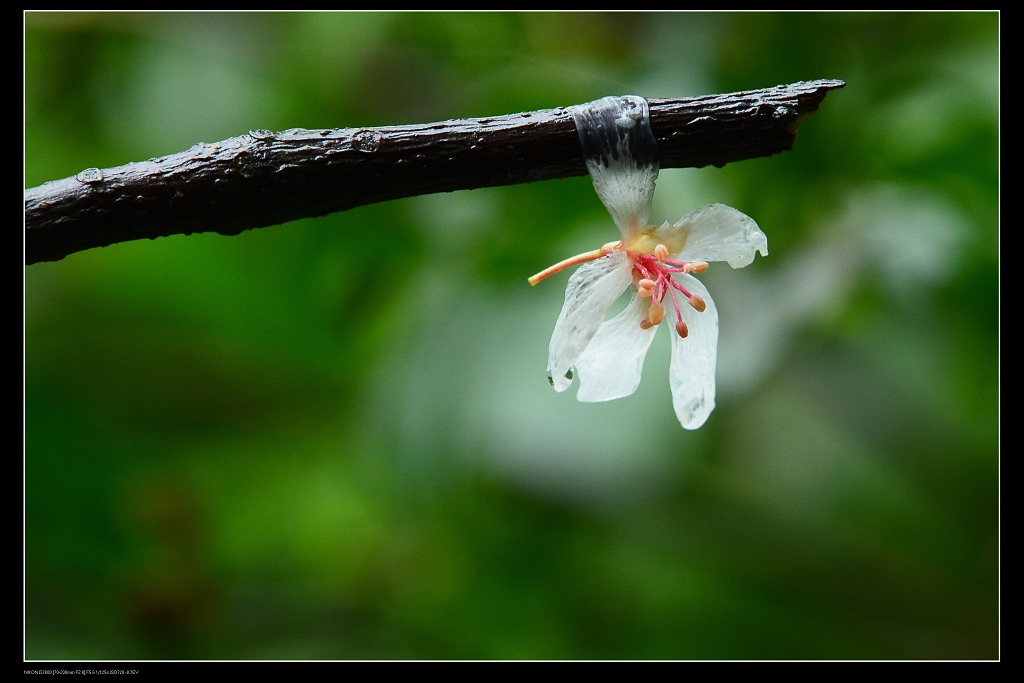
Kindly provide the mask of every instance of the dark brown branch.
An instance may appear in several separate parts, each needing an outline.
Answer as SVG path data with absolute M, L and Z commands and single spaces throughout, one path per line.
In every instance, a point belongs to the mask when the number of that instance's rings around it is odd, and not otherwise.
M 586 171 L 572 117 L 564 108 L 501 116 L 379 128 L 269 131 L 256 131 L 216 143 L 200 143 L 183 152 L 104 170 L 93 169 L 25 191 L 25 263 L 55 261 L 78 251 L 136 239 L 203 232 L 231 235 L 302 218 L 321 216 L 367 204 L 418 195 L 584 175 Z M 716 166 L 739 160 L 772 155 L 792 148 L 800 120 L 816 110 L 828 91 L 845 86 L 839 80 L 818 80 L 736 93 L 667 100 L 650 100 L 651 125 L 658 143 L 662 168 Z

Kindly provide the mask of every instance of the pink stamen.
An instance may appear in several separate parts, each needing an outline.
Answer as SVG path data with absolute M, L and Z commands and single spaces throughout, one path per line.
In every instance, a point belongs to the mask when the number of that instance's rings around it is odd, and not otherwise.
M 664 306 L 660 303 L 654 301 L 651 305 L 648 315 L 648 320 L 651 322 L 652 326 L 660 324 L 664 316 Z
M 636 286 L 640 296 L 651 297 L 652 307 L 661 305 L 667 294 L 671 300 L 682 328 L 677 323 L 676 329 L 682 337 L 689 333 L 682 321 L 682 314 L 676 291 L 685 296 L 690 306 L 702 313 L 706 307 L 704 300 L 690 292 L 671 275 L 675 273 L 687 274 L 706 271 L 709 265 L 705 262 L 691 262 L 668 258 L 666 248 L 662 245 L 657 246 L 654 254 L 631 252 L 627 253 L 634 266 L 634 277 L 638 278 Z M 650 316 L 642 322 L 645 330 L 652 326 L 654 317 L 660 322 L 661 316 Z
M 657 276 L 651 273 L 651 272 L 642 262 L 638 260 L 634 260 L 634 269 L 640 272 L 642 276 L 646 279 L 657 280 Z
M 688 300 L 692 296 L 690 292 L 683 287 L 683 286 L 673 279 L 671 279 L 671 283 L 673 287 L 682 293 Z
M 651 297 L 654 293 L 656 282 L 652 280 L 644 278 L 637 281 L 638 295 L 642 297 Z
M 676 297 L 674 291 L 670 288 L 669 292 L 674 308 L 676 312 L 677 320 L 682 321 L 682 314 Z

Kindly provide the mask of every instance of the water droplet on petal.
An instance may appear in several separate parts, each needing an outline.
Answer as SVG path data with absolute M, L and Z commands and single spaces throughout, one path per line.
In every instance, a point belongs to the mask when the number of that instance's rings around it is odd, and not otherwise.
M 571 368 L 564 374 L 565 378 L 571 381 L 573 378 L 573 369 Z M 547 374 L 547 378 L 549 383 L 553 388 L 554 382 L 550 370 Z

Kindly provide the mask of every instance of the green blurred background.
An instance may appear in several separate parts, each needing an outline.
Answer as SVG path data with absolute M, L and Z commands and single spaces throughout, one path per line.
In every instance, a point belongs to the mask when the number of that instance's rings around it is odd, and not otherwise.
M 703 203 L 724 202 L 754 217 L 768 236 L 771 255 L 738 272 L 719 264 L 703 276 L 721 312 L 718 407 L 700 431 L 684 432 L 673 415 L 667 381 L 668 335 L 658 335 L 636 395 L 601 405 L 553 392 L 544 377 L 547 347 L 568 274 L 530 288 L 525 278 L 556 260 L 614 239 L 614 227 L 586 177 L 413 198 L 227 237 L 210 234 L 120 244 L 25 268 L 25 656 L 30 659 L 741 658 L 995 658 L 999 656 L 998 143 L 998 13 L 595 14 L 459 13 L 90 14 L 28 13 L 25 17 L 25 186 L 174 152 L 258 129 L 376 126 L 495 115 L 575 104 L 612 94 L 675 97 L 760 88 L 820 77 L 846 80 L 803 125 L 793 151 L 714 169 L 665 169 L 659 178 L 652 221 L 673 220 Z

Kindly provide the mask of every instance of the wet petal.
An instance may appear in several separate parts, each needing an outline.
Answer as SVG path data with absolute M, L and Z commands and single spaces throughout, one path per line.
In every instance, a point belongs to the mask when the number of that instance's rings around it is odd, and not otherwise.
M 560 392 L 568 388 L 572 378 L 566 376 L 597 332 L 609 309 L 632 281 L 631 266 L 624 252 L 616 252 L 610 255 L 580 266 L 568 281 L 564 304 L 556 323 L 549 347 L 548 376 L 556 390 Z
M 686 261 L 726 261 L 734 268 L 744 267 L 753 261 L 755 252 L 760 252 L 762 256 L 767 256 L 767 238 L 753 219 L 739 211 L 723 204 L 712 204 L 690 211 L 673 226 L 665 225 L 658 229 L 672 236 L 671 243 L 678 243 L 679 237 L 675 232 L 680 231 L 684 232 L 683 247 L 675 258 Z
M 683 302 L 681 308 L 684 321 L 688 328 L 688 336 L 682 339 L 673 329 L 672 338 L 670 374 L 670 384 L 675 412 L 682 426 L 687 429 L 696 429 L 703 425 L 715 406 L 715 373 L 717 352 L 718 322 L 717 310 L 707 290 L 695 277 L 681 274 L 678 278 L 681 285 L 704 300 L 706 307 L 702 313 Z M 667 307 L 670 312 L 670 321 L 674 324 L 678 318 L 673 307 Z
M 570 108 L 579 134 L 582 152 L 596 192 L 615 222 L 623 239 L 628 240 L 647 225 L 658 171 L 657 145 L 649 124 L 649 109 L 647 101 L 637 96 L 604 97 L 599 100 Z
M 640 327 L 640 322 L 647 316 L 651 299 L 634 294 L 630 304 L 617 316 L 603 323 L 575 365 L 578 372 L 581 385 L 577 397 L 578 401 L 589 402 L 607 401 L 631 395 L 640 383 L 643 364 L 645 357 L 659 325 L 655 325 L 645 330 Z

